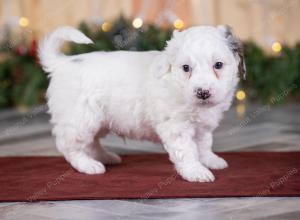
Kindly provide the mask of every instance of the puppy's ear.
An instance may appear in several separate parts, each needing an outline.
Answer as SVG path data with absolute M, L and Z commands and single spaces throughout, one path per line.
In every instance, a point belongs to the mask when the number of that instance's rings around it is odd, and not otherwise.
M 232 51 L 234 55 L 238 61 L 239 62 L 238 69 L 240 77 L 245 80 L 246 78 L 246 69 L 244 56 L 243 45 L 241 41 L 233 34 L 232 29 L 230 26 L 226 25 L 221 25 L 217 27 L 222 33 L 223 35 L 226 39 L 229 47 Z
M 168 60 L 166 55 L 164 54 L 160 54 L 155 58 L 153 63 L 152 66 L 152 70 L 153 74 L 156 78 L 160 78 L 162 77 L 169 72 L 170 72 L 170 64 Z
M 174 59 L 174 55 L 177 53 L 178 49 L 178 42 L 173 40 L 176 38 L 180 36 L 181 32 L 177 31 L 179 30 L 174 30 L 172 34 L 172 38 L 168 41 L 167 42 L 167 46 L 163 52 L 162 50 L 162 53 L 156 57 L 152 66 L 152 70 L 154 75 L 156 78 L 160 78 L 171 71 L 171 62 L 172 61 L 169 61 Z

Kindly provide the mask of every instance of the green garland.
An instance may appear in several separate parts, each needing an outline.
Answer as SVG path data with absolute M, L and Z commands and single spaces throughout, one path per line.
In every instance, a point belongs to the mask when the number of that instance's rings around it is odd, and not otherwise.
M 245 52 L 247 71 L 247 80 L 241 82 L 240 87 L 246 90 L 248 98 L 262 101 L 266 103 L 271 102 L 276 98 L 276 102 L 280 102 L 287 97 L 299 97 L 300 93 L 300 43 L 293 48 L 283 47 L 279 56 L 273 56 L 266 54 L 263 50 L 253 43 L 247 42 L 245 45 Z M 30 106 L 35 105 L 44 101 L 44 96 L 48 83 L 47 77 L 43 72 L 36 59 L 36 54 L 31 47 L 33 45 L 20 45 L 26 48 L 27 53 L 19 53 L 18 50 L 19 45 L 8 52 L 8 57 L 0 63 L 0 107 L 23 106 Z M 86 45 L 71 44 L 69 51 L 70 54 L 78 54 L 92 51 L 135 50 L 139 51 L 152 50 L 161 50 L 165 47 L 166 41 L 171 38 L 172 30 L 157 27 L 153 25 L 145 25 L 139 29 L 133 28 L 130 21 L 120 18 L 113 24 L 111 29 L 105 32 L 101 30 L 98 26 L 93 26 L 83 23 L 78 28 L 94 41 L 94 44 Z
M 93 51 L 98 51 L 105 50 L 103 51 L 126 50 L 146 51 L 149 50 L 161 50 L 165 47 L 166 41 L 170 39 L 172 33 L 172 29 L 164 29 L 157 27 L 153 25 L 144 25 L 142 28 L 138 29 L 133 28 L 130 22 L 122 18 L 121 18 L 111 26 L 113 27 L 109 31 L 105 32 L 101 30 L 98 26 L 90 26 L 85 23 L 80 24 L 79 29 L 90 38 L 94 41 L 94 44 L 86 45 L 71 44 L 71 54 L 78 54 Z
M 17 106 L 18 107 L 26 107 L 35 105 L 44 102 L 44 94 L 48 84 L 48 81 L 46 77 L 41 68 L 36 61 L 35 58 L 28 54 L 21 55 L 15 54 L 11 54 L 9 58 L 5 59 L 5 61 L 0 64 L 0 108 L 7 107 Z
M 247 80 L 241 82 L 241 86 L 246 89 L 248 96 L 252 99 L 261 100 L 266 103 L 274 102 L 271 100 L 277 99 L 278 104 L 288 97 L 299 97 L 300 93 L 300 43 L 296 44 L 294 48 L 283 47 L 281 53 L 277 56 L 266 55 L 263 50 L 253 43 L 249 42 L 245 44 L 245 53 L 247 72 Z

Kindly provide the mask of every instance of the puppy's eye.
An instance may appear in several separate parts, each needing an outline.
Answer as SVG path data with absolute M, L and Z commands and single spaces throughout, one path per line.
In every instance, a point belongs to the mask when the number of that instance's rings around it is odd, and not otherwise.
M 216 69 L 221 69 L 223 67 L 223 63 L 221 62 L 216 62 L 213 67 Z
M 182 66 L 183 71 L 186 72 L 190 72 L 191 70 L 190 66 L 186 64 Z

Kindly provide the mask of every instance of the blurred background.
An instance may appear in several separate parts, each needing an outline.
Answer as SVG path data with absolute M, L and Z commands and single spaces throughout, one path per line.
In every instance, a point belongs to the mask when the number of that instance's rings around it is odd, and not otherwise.
M 115 50 L 162 50 L 175 28 L 181 30 L 194 25 L 212 25 L 227 24 L 231 26 L 236 34 L 244 43 L 247 71 L 247 79 L 241 82 L 235 96 L 233 107 L 226 115 L 216 139 L 215 146 L 227 149 L 234 145 L 235 149 L 240 148 L 245 142 L 260 149 L 264 149 L 265 144 L 274 144 L 280 148 L 274 137 L 279 138 L 282 144 L 283 137 L 278 135 L 278 131 L 287 135 L 299 135 L 299 125 L 297 121 L 299 110 L 300 84 L 300 30 L 299 26 L 300 18 L 300 1 L 296 0 L 84 0 L 0 0 L 0 144 L 8 147 L 6 152 L 11 153 L 13 143 L 19 153 L 20 144 L 27 144 L 23 140 L 42 141 L 43 146 L 51 146 L 54 150 L 52 139 L 50 135 L 51 127 L 48 122 L 50 116 L 46 114 L 45 93 L 48 83 L 47 76 L 42 71 L 37 58 L 37 46 L 40 39 L 57 27 L 64 25 L 70 25 L 78 28 L 95 41 L 94 45 L 81 45 L 69 44 L 63 49 L 68 55 L 100 50 L 110 51 Z M 285 137 L 288 141 L 294 140 L 286 146 L 295 146 L 299 138 L 294 139 L 289 136 Z M 219 136 L 228 138 L 228 144 L 220 143 Z M 122 141 L 117 144 L 113 141 L 107 144 L 112 146 L 123 145 Z M 36 150 L 38 143 L 29 142 L 27 143 Z M 239 135 L 243 132 L 247 137 L 246 141 Z M 292 127 L 279 128 L 287 124 Z M 253 144 L 253 139 L 261 142 Z M 256 137 L 261 134 L 261 140 Z M 257 123 L 261 126 L 258 130 Z M 270 140 L 266 139 L 268 135 Z

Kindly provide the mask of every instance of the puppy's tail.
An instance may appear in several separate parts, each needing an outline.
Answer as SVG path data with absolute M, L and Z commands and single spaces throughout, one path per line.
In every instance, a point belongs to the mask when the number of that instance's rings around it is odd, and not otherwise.
M 38 51 L 40 62 L 46 72 L 52 72 L 57 68 L 55 67 L 60 66 L 65 59 L 65 55 L 62 54 L 59 50 L 62 45 L 65 41 L 71 41 L 76 43 L 87 44 L 93 43 L 92 40 L 87 37 L 81 32 L 74 28 L 73 27 L 65 26 L 66 27 L 62 27 L 58 28 L 53 32 L 49 35 L 45 37 L 45 39 L 40 43 Z

